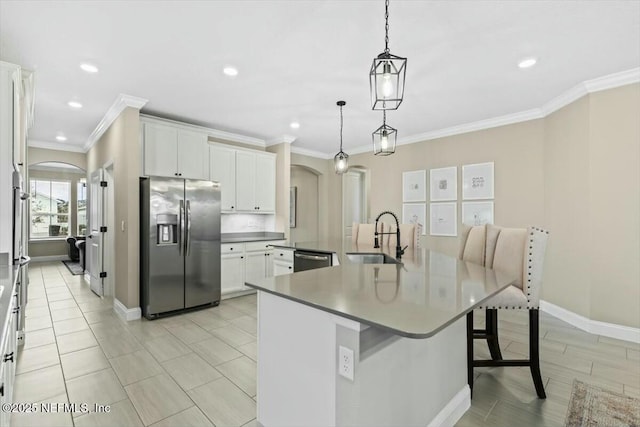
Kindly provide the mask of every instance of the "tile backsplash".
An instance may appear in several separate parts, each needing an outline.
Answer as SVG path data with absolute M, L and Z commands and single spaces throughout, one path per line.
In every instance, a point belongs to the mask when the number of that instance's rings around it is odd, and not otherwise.
M 270 232 L 275 231 L 275 215 L 239 214 L 223 214 L 221 216 L 221 233 L 258 232 L 266 231 Z

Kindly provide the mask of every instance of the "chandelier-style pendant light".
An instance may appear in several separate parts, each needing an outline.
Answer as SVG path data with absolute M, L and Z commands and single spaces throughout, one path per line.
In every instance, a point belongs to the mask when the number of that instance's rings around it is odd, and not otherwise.
M 370 72 L 370 87 L 372 107 L 373 110 L 394 110 L 398 108 L 403 100 L 407 59 L 391 54 L 389 48 L 389 14 L 388 10 L 389 6 L 389 0 L 385 0 L 385 50 L 375 58 L 374 58 Z
M 348 168 L 348 160 L 349 156 L 343 152 L 342 147 L 343 140 L 342 136 L 343 132 L 343 117 L 342 108 L 346 105 L 346 101 L 338 101 L 337 104 L 340 109 L 340 150 L 334 157 L 334 162 L 335 170 L 336 174 L 342 174 L 346 172 Z
M 394 128 L 386 124 L 386 109 L 383 113 L 383 125 L 377 129 L 372 133 L 373 147 L 374 155 L 380 155 L 385 156 L 393 154 L 395 151 L 396 146 L 397 130 Z

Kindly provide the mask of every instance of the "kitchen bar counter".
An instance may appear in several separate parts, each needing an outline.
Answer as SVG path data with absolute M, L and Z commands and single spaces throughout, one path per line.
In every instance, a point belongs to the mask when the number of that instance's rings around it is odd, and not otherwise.
M 293 243 L 287 242 L 280 247 L 300 249 L 337 254 L 341 265 L 248 282 L 248 286 L 362 323 L 390 331 L 401 336 L 412 338 L 426 338 L 432 336 L 514 282 L 514 277 L 426 249 L 407 250 L 401 259 L 401 264 L 361 264 L 349 262 L 348 253 L 382 253 L 395 259 L 395 248 L 376 249 L 371 246 L 359 246 L 334 242 L 311 242 Z
M 465 314 L 515 281 L 513 277 L 439 253 L 423 249 L 407 251 L 397 264 L 362 264 L 349 260 L 349 254 L 384 254 L 386 263 L 395 261 L 395 248 L 376 249 L 371 246 L 354 246 L 349 242 L 286 242 L 280 247 L 336 254 L 339 265 L 247 282 L 258 291 L 257 421 L 263 426 L 307 425 L 310 419 L 317 426 L 365 426 L 388 425 L 425 426 L 454 425 L 470 406 L 470 390 L 467 384 L 467 332 Z

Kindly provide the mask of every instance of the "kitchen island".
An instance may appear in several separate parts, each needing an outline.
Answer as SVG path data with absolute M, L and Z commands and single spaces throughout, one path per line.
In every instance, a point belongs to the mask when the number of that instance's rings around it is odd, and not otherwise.
M 246 284 L 258 290 L 258 338 L 257 419 L 263 426 L 334 425 L 453 425 L 470 406 L 470 392 L 467 382 L 467 359 L 465 314 L 512 283 L 513 277 L 442 254 L 421 249 L 406 252 L 396 264 L 393 250 L 327 242 L 285 245 L 290 248 L 322 251 L 334 254 L 340 265 L 254 281 Z M 387 264 L 364 264 L 348 260 L 362 258 L 351 254 L 382 254 Z

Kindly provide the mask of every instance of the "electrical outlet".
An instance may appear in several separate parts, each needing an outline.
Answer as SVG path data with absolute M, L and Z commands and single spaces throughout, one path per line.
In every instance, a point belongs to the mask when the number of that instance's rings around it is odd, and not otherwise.
M 354 352 L 350 349 L 339 345 L 339 347 L 338 374 L 352 381 L 354 380 Z

